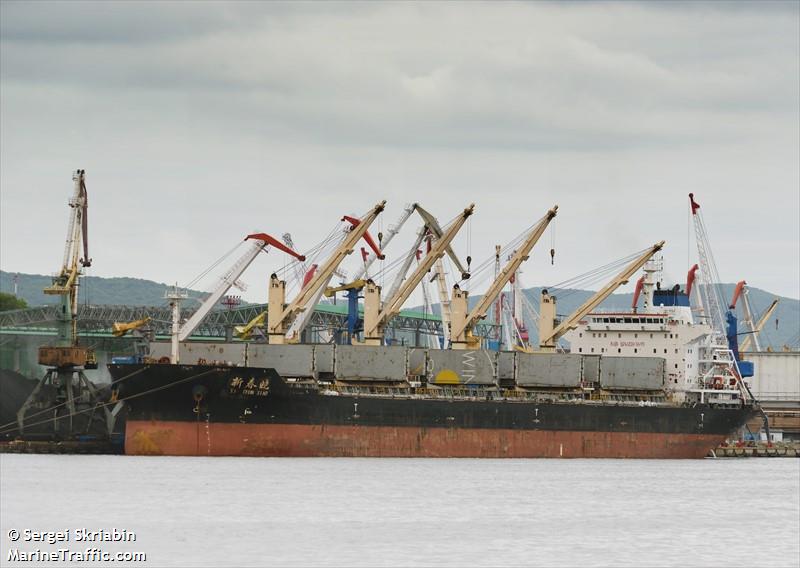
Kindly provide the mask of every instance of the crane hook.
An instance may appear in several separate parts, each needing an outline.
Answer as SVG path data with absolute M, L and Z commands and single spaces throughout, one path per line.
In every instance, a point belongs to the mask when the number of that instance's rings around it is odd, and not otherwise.
M 555 249 L 551 247 L 550 251 L 551 261 L 551 265 L 555 265 L 554 264 Z

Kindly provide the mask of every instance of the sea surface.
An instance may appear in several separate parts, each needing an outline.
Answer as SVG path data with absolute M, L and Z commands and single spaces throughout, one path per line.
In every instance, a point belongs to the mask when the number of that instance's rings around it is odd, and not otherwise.
M 22 551 L 70 549 L 83 552 L 89 545 L 106 551 L 146 552 L 147 561 L 124 563 L 129 566 L 796 566 L 800 565 L 800 460 L 787 458 L 713 459 L 684 461 L 638 460 L 563 460 L 204 458 L 14 455 L 0 455 L 0 566 L 54 565 L 7 560 L 10 547 Z M 75 542 L 79 529 L 134 532 L 136 542 Z M 70 531 L 71 541 L 52 544 L 23 541 L 25 531 Z M 9 541 L 11 529 L 19 532 L 20 541 Z

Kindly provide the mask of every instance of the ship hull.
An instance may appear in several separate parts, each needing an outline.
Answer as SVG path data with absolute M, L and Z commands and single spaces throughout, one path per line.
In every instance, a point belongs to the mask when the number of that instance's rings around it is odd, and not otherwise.
M 692 459 L 704 457 L 726 438 L 719 435 L 525 430 L 364 426 L 334 426 L 322 425 L 198 423 L 153 420 L 127 422 L 125 453 L 139 455 L 216 456 L 283 457 L 406 457 L 429 458 L 662 458 Z
M 752 407 L 723 408 L 588 402 L 584 401 L 558 402 L 472 396 L 436 397 L 399 390 L 395 396 L 320 391 L 315 385 L 288 384 L 273 369 L 211 368 L 192 366 L 150 365 L 140 369 L 129 365 L 109 367 L 115 380 L 137 371 L 137 376 L 120 383 L 119 396 L 129 404 L 125 441 L 125 453 L 138 455 L 348 457 L 614 458 L 701 458 L 740 428 L 755 411 Z

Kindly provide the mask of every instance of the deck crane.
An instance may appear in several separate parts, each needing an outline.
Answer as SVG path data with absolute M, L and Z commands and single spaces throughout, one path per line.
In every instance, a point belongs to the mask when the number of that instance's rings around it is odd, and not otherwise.
M 385 327 L 391 319 L 399 313 L 402 306 L 412 292 L 438 259 L 445 255 L 450 250 L 450 243 L 474 211 L 474 204 L 470 204 L 450 225 L 436 240 L 431 249 L 421 260 L 414 271 L 381 306 L 381 287 L 372 281 L 368 281 L 364 289 L 364 344 L 369 345 L 383 345 Z M 411 262 L 415 257 L 418 245 L 411 250 L 410 256 Z M 431 228 L 435 233 L 437 228 Z
M 406 206 L 399 220 L 389 228 L 387 236 L 379 241 L 384 250 L 414 212 L 418 213 L 423 220 L 423 224 L 418 231 L 416 241 L 397 272 L 397 275 L 390 288 L 389 297 L 394 296 L 404 281 L 415 258 L 419 261 L 420 246 L 427 241 L 429 252 L 434 239 L 442 236 L 443 232 L 436 218 L 417 203 L 413 203 Z M 357 280 L 334 288 L 327 288 L 325 294 L 331 296 L 338 292 L 346 292 L 348 297 L 348 329 L 351 342 L 359 321 L 358 306 L 359 295 L 362 291 L 368 279 L 368 269 L 377 257 L 373 254 L 367 254 L 364 260 L 364 265 L 360 271 L 356 273 Z M 443 324 L 447 321 L 449 301 L 446 284 L 442 284 L 444 273 L 441 257 L 436 262 L 437 272 L 436 277 L 439 281 L 440 295 L 440 301 L 442 309 Z M 463 278 L 469 278 L 469 274 L 460 261 L 450 245 L 445 250 L 461 273 Z M 448 329 L 443 325 L 445 336 Z
M 436 272 L 434 278 L 437 282 L 438 292 L 440 300 L 440 307 L 442 327 L 442 345 L 446 349 L 450 344 L 451 303 L 448 290 L 446 275 L 442 258 L 436 259 L 435 268 Z
M 379 244 L 381 250 L 385 250 L 392 240 L 396 236 L 413 213 L 419 207 L 417 203 L 411 203 L 406 205 L 397 222 L 389 226 L 385 236 L 379 235 Z M 357 281 L 365 278 L 371 265 L 380 258 L 374 251 L 368 254 L 364 261 L 363 265 L 354 276 L 352 280 Z
M 186 341 L 211 310 L 236 282 L 241 275 L 262 251 L 271 246 L 289 254 L 302 262 L 306 258 L 266 233 L 253 233 L 245 237 L 245 241 L 252 241 L 251 245 L 245 252 L 222 277 L 218 285 L 188 320 L 181 324 L 179 320 L 180 314 L 179 304 L 183 296 L 176 288 L 172 295 L 167 295 L 172 301 L 173 317 L 171 353 L 171 361 L 174 365 L 179 363 L 179 343 Z
M 412 247 L 411 252 L 400 267 L 386 297 L 391 297 L 396 294 L 403 282 L 414 259 L 414 254 L 427 239 L 429 248 L 433 247 L 433 242 L 442 237 L 443 231 L 437 218 L 417 203 L 415 209 L 422 219 L 423 223 L 418 232 L 416 241 Z M 449 345 L 450 319 L 450 300 L 444 266 L 443 257 L 439 257 L 434 264 L 441 311 L 444 346 Z M 463 279 L 470 278 L 469 267 L 464 266 L 449 244 L 444 250 Z
M 419 250 L 425 240 L 430 237 L 432 242 L 437 239 L 441 239 L 444 233 L 437 219 L 429 212 L 416 203 L 415 209 L 423 220 L 423 224 L 420 228 L 417 234 L 417 238 L 409 253 L 398 270 L 395 279 L 390 287 L 386 297 L 393 297 L 398 291 L 402 285 L 411 266 L 415 258 L 415 251 Z M 444 250 L 460 273 L 463 279 L 469 279 L 469 274 L 468 268 L 465 268 L 456 254 L 449 244 Z
M 302 336 L 302 333 L 310 322 L 314 312 L 314 309 L 307 309 L 299 313 L 293 320 L 286 333 L 286 337 L 294 341 L 299 341 Z M 332 278 L 336 275 L 344 278 L 344 273 L 337 266 L 331 273 L 325 282 L 310 299 L 308 305 L 314 307 L 323 300 L 323 295 L 329 285 Z M 375 242 L 367 230 L 363 237 L 373 251 L 373 259 L 382 258 L 384 257 L 379 247 Z M 305 288 L 314 277 L 319 266 L 315 263 L 305 275 L 302 284 L 301 289 Z M 343 239 L 347 238 L 347 233 L 359 224 L 360 220 L 354 217 L 345 215 L 341 221 L 350 223 L 350 228 L 345 230 Z M 327 331 L 323 335 L 327 335 L 329 340 L 332 336 Z M 362 256 L 366 251 L 362 246 Z
M 741 345 L 738 345 L 738 339 L 729 337 L 729 345 L 736 345 L 737 349 L 733 349 L 735 354 L 742 352 L 749 348 L 751 341 L 755 343 L 756 351 L 761 351 L 761 347 L 758 339 L 758 335 L 765 324 L 776 308 L 779 300 L 775 298 L 760 319 L 758 323 L 753 323 L 753 316 L 749 300 L 749 288 L 744 280 L 737 283 L 733 295 L 732 300 L 729 306 L 729 312 L 728 321 L 729 327 L 728 334 L 736 333 L 736 322 L 733 314 L 739 298 L 743 300 L 744 314 L 744 323 L 750 328 L 750 332 Z
M 299 340 L 303 331 L 311 320 L 314 309 L 305 309 L 297 314 L 291 322 L 285 334 L 287 340 L 292 341 Z M 241 339 L 249 339 L 254 329 L 258 327 L 262 327 L 268 315 L 268 309 L 260 313 L 245 325 L 235 327 L 235 332 Z M 306 305 L 313 307 L 323 300 L 323 296 L 330 281 L 335 275 L 344 278 L 345 274 L 337 264 L 333 269 L 325 281 L 307 300 Z M 299 289 L 302 293 L 318 274 L 319 264 L 312 264 L 307 270 L 303 268 L 304 272 L 300 282 Z M 362 220 L 346 215 L 339 221 L 349 223 L 349 228 L 343 231 L 343 236 L 337 247 L 341 245 L 350 235 L 352 230 L 360 224 Z M 364 237 L 368 244 L 376 251 L 376 255 L 381 253 L 368 231 L 364 231 Z M 275 279 L 271 277 L 270 282 L 284 282 L 277 279 L 277 275 L 273 275 Z M 292 238 L 287 232 L 284 236 L 284 243 L 287 237 Z M 279 339 L 273 339 L 272 343 L 277 343 Z M 285 281 L 283 285 L 285 294 Z M 327 337 L 326 343 L 331 338 Z
M 49 412 L 52 407 L 53 431 L 60 435 L 72 435 L 80 431 L 88 431 L 95 421 L 102 422 L 106 434 L 112 434 L 115 419 L 110 410 L 99 401 L 97 390 L 84 374 L 84 370 L 98 368 L 93 349 L 80 346 L 78 341 L 77 322 L 79 280 L 83 269 L 91 266 L 88 250 L 88 198 L 85 181 L 85 169 L 73 172 L 73 193 L 68 203 L 70 211 L 62 264 L 59 272 L 52 280 L 52 284 L 43 290 L 45 294 L 61 296 L 61 300 L 57 320 L 57 345 L 40 347 L 38 363 L 48 368 L 16 415 L 20 433 L 24 432 L 27 411 L 32 408 Z
M 302 288 L 313 275 L 318 267 L 315 263 L 308 267 L 304 261 L 299 261 L 295 263 L 294 262 L 292 267 L 294 274 L 295 281 L 297 282 L 298 286 Z M 297 250 L 290 233 L 286 232 L 282 236 L 283 243 L 292 250 Z
M 270 277 L 267 317 L 267 329 L 270 343 L 282 344 L 300 341 L 300 333 L 295 332 L 287 337 L 290 327 L 300 314 L 310 312 L 323 293 L 339 264 L 352 252 L 360 239 L 365 238 L 379 259 L 382 254 L 377 245 L 367 233 L 368 229 L 385 207 L 385 200 L 376 204 L 362 219 L 346 216 L 341 220 L 350 222 L 352 227 L 344 239 L 306 285 L 298 293 L 288 306 L 285 301 L 285 283 L 274 274 Z
M 472 311 L 468 313 L 468 292 L 457 285 L 453 286 L 452 301 L 451 343 L 453 349 L 474 349 L 479 347 L 479 339 L 473 336 L 473 330 L 479 321 L 484 318 L 499 294 L 516 272 L 521 264 L 529 258 L 529 254 L 557 213 L 558 206 L 554 205 L 530 231 L 525 239 L 484 294 Z
M 353 282 L 344 283 L 337 287 L 328 287 L 329 281 L 324 289 L 324 296 L 333 297 L 340 292 L 346 292 L 348 303 L 347 334 L 346 343 L 351 343 L 359 329 L 359 304 L 360 292 L 366 284 L 369 269 L 374 262 L 380 258 L 375 251 L 369 253 L 362 249 L 363 264 L 356 273 Z M 399 232 L 418 206 L 417 202 L 406 205 L 397 222 L 389 226 L 386 235 L 378 234 L 379 243 L 381 250 L 385 249 Z M 310 312 L 303 312 L 295 321 L 302 319 L 300 318 L 310 319 Z
M 632 261 L 604 287 L 589 298 L 575 311 L 557 326 L 555 326 L 556 316 L 556 297 L 549 294 L 547 290 L 542 290 L 541 299 L 539 325 L 539 342 L 541 351 L 550 352 L 554 351 L 560 337 L 568 331 L 575 328 L 580 320 L 609 296 L 620 286 L 628 282 L 629 278 L 645 265 L 652 256 L 663 248 L 665 241 L 660 241 L 647 249 Z

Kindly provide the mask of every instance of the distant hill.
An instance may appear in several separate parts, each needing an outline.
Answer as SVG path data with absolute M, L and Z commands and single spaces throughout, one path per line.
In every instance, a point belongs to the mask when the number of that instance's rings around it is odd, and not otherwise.
M 166 284 L 135 278 L 105 278 L 89 276 L 83 279 L 80 291 L 80 301 L 102 305 L 115 304 L 156 306 L 164 304 L 164 292 L 170 287 Z M 761 335 L 762 345 L 779 349 L 785 344 L 797 347 L 800 330 L 800 300 L 780 296 L 779 305 Z M 51 277 L 43 275 L 18 274 L 18 296 L 24 299 L 31 307 L 58 302 L 58 297 L 44 295 L 41 289 L 51 284 Z M 559 315 L 569 315 L 594 292 L 585 290 L 549 290 L 558 298 L 557 311 Z M 758 288 L 750 288 L 750 302 L 757 315 L 765 310 L 776 296 Z M 629 308 L 632 300 L 632 294 L 613 294 L 599 308 L 609 310 L 624 310 Z M 13 292 L 13 273 L 0 271 L 0 291 L 9 293 Z M 524 290 L 526 297 L 538 309 L 541 287 L 535 287 Z M 727 301 L 732 295 L 735 284 L 722 284 L 723 296 Z M 536 337 L 536 329 L 530 321 L 526 321 L 532 338 Z M 189 296 L 203 298 L 208 293 L 192 290 Z M 470 304 L 474 305 L 481 296 L 470 297 Z M 439 314 L 439 304 L 433 306 L 433 312 Z
M 770 346 L 778 351 L 785 344 L 797 348 L 800 341 L 800 300 L 778 296 L 757 288 L 750 288 L 749 298 L 751 306 L 755 313 L 753 317 L 758 318 L 770 304 L 774 298 L 779 297 L 779 303 L 774 313 L 763 329 L 759 339 L 763 348 Z M 568 289 L 556 290 L 550 288 L 549 292 L 557 297 L 557 313 L 560 317 L 569 315 L 592 295 L 593 291 Z M 632 302 L 632 293 L 610 295 L 599 307 L 600 310 L 629 310 Z M 527 288 L 523 292 L 533 306 L 538 310 L 542 287 Z M 538 340 L 538 329 L 527 316 L 524 321 L 528 327 L 531 340 Z M 723 301 L 729 301 L 732 296 L 735 284 L 722 284 Z M 470 296 L 470 307 L 474 306 L 482 296 Z M 737 316 L 742 320 L 741 301 L 737 307 Z M 433 313 L 440 314 L 440 307 L 438 303 L 433 306 Z M 418 306 L 415 310 L 422 310 Z
M 81 285 L 79 291 L 80 302 L 103 305 L 118 304 L 142 306 L 156 306 L 164 304 L 164 293 L 170 287 L 166 284 L 140 279 L 123 277 L 117 278 L 106 278 L 90 276 L 81 279 Z M 30 307 L 56 303 L 60 301 L 58 296 L 46 295 L 41 290 L 51 284 L 52 277 L 43 275 L 9 273 L 0 270 L 0 291 L 13 294 L 14 286 L 13 277 L 17 275 L 18 296 L 25 300 Z M 203 298 L 207 296 L 207 292 L 189 290 L 190 297 Z

